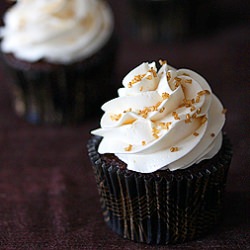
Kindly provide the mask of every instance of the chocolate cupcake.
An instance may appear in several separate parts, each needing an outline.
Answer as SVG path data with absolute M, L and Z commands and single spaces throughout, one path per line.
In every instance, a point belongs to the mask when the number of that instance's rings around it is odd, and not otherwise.
M 109 89 L 114 89 L 112 75 L 117 45 L 117 40 L 114 32 L 113 17 L 110 7 L 103 1 L 94 0 L 88 1 L 42 1 L 36 0 L 34 1 L 19 1 L 8 10 L 4 18 L 5 26 L 1 30 L 2 41 L 1 46 L 3 60 L 14 79 L 13 93 L 14 97 L 14 104 L 17 114 L 23 117 L 32 123 L 69 124 L 75 124 L 83 121 L 87 118 L 98 113 L 100 105 L 116 94 Z
M 112 230 L 127 239 L 150 244 L 171 244 L 184 242 L 196 239 L 208 233 L 220 221 L 223 204 L 223 196 L 229 167 L 232 155 L 230 142 L 226 135 L 222 133 L 222 128 L 225 121 L 225 112 L 219 100 L 213 93 L 206 80 L 196 73 L 187 69 L 176 70 L 168 66 L 166 62 L 161 61 L 161 67 L 158 72 L 155 63 L 143 63 L 128 74 L 123 81 L 124 88 L 118 89 L 119 97 L 104 104 L 102 108 L 105 112 L 101 121 L 101 128 L 96 130 L 92 131 L 93 136 L 88 143 L 88 150 L 96 179 L 105 221 Z

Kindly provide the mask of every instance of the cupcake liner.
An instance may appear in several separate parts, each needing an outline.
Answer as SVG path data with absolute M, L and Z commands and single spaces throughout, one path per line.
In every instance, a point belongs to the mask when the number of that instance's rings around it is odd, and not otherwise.
M 217 224 L 221 216 L 223 201 L 223 194 L 225 186 L 227 174 L 231 158 L 231 148 L 228 140 L 225 136 L 222 148 L 213 161 L 207 160 L 187 170 L 178 170 L 173 172 L 167 171 L 159 171 L 149 174 L 142 174 L 120 168 L 115 162 L 107 162 L 96 152 L 101 138 L 93 137 L 88 144 L 88 149 L 96 180 L 103 211 L 104 219 L 108 226 L 115 232 L 125 238 L 138 242 L 142 242 L 150 244 L 171 244 L 189 241 L 198 238 L 207 233 Z
M 111 77 L 113 72 L 114 63 L 117 45 L 116 37 L 112 37 L 108 44 L 100 51 L 90 58 L 70 65 L 51 64 L 41 62 L 31 63 L 20 61 L 9 54 L 3 54 L 3 58 L 10 73 L 14 78 L 13 90 L 14 102 L 14 107 L 17 114 L 32 123 L 72 124 L 81 122 L 91 116 L 98 114 L 100 111 L 99 107 L 105 102 L 115 96 L 115 87 Z

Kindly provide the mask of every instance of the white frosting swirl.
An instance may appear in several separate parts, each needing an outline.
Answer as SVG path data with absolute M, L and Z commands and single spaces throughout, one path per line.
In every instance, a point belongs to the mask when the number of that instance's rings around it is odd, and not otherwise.
M 105 153 L 114 153 L 118 158 L 127 163 L 127 168 L 134 171 L 144 173 L 148 173 L 167 168 L 171 170 L 186 168 L 205 159 L 212 158 L 220 149 L 222 142 L 222 134 L 221 130 L 225 121 L 225 117 L 222 105 L 212 91 L 205 79 L 193 71 L 186 69 L 181 69 L 177 70 L 169 66 L 163 61 L 162 66 L 158 72 L 154 62 L 152 63 L 143 63 L 130 72 L 123 80 L 123 86 L 125 87 L 118 90 L 119 97 L 104 104 L 102 108 L 105 112 L 101 120 L 101 128 L 93 131 L 92 134 L 102 136 L 103 138 L 99 146 L 98 152 L 102 154 Z
M 49 62 L 60 63 L 71 63 L 80 59 L 84 59 L 90 56 L 105 44 L 109 38 L 113 30 L 113 17 L 110 8 L 105 2 L 96 0 L 20 0 L 8 10 L 4 17 L 5 27 L 1 28 L 1 36 L 3 39 L 1 46 L 4 53 L 13 53 L 17 58 L 32 62 L 44 59 Z

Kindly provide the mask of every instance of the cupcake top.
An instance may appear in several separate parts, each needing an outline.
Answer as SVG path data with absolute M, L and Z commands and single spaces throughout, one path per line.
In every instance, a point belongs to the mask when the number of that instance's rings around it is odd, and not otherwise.
M 89 57 L 101 48 L 109 38 L 113 30 L 113 17 L 110 8 L 104 1 L 94 0 L 18 0 L 6 13 L 4 17 L 5 26 L 1 28 L 1 33 L 2 41 L 1 48 L 4 53 L 13 53 L 15 57 L 26 61 L 33 62 L 43 59 L 49 62 L 56 63 L 61 63 L 65 64 Z
M 221 103 L 213 93 L 206 80 L 198 74 L 191 70 L 187 69 L 175 69 L 167 65 L 166 61 L 160 61 L 161 66 L 159 70 L 156 67 L 156 63 L 143 63 L 127 74 L 123 80 L 123 88 L 118 89 L 118 97 L 106 103 L 102 107 L 103 111 L 105 112 L 101 120 L 101 128 L 92 131 L 92 134 L 102 136 L 103 138 L 97 151 L 102 154 L 107 153 L 113 153 L 120 159 L 126 163 L 129 170 L 144 173 L 150 173 L 159 170 L 170 169 L 171 171 L 188 167 L 203 160 L 212 158 L 219 150 L 222 144 L 222 133 L 221 131 L 225 121 L 225 113 Z

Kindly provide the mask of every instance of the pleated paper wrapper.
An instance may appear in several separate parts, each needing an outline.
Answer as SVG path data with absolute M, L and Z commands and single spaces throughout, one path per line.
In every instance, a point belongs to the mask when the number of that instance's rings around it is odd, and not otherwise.
M 169 171 L 159 171 L 149 174 L 143 174 L 119 168 L 119 164 L 108 163 L 98 154 L 97 149 L 101 138 L 93 136 L 88 144 L 88 149 L 94 172 L 99 193 L 104 219 L 108 226 L 115 232 L 127 239 L 148 244 L 172 244 L 184 242 L 199 238 L 210 231 L 220 221 L 223 204 L 223 197 L 228 170 L 232 155 L 230 142 L 225 135 L 222 148 L 213 161 L 207 160 L 197 166 L 191 167 L 187 170 Z

